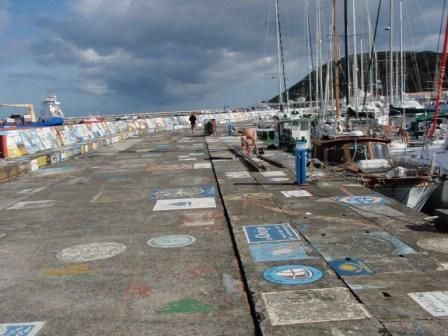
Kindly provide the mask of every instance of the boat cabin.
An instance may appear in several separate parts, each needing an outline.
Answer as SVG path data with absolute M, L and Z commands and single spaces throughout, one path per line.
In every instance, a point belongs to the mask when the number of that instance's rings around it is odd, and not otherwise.
M 313 156 L 328 165 L 333 166 L 341 166 L 354 172 L 369 172 L 384 171 L 390 169 L 390 156 L 388 148 L 388 144 L 391 140 L 370 136 L 341 135 L 327 140 L 313 140 Z

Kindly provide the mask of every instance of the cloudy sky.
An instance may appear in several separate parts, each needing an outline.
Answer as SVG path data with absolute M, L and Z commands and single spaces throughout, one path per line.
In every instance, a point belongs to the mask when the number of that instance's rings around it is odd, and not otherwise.
M 67 116 L 95 114 L 183 110 L 231 106 L 250 106 L 277 94 L 276 56 L 274 0 L 38 0 L 0 0 L 0 103 L 33 103 L 38 106 L 43 96 L 56 93 L 61 102 Z M 292 85 L 306 75 L 309 69 L 307 43 L 305 29 L 306 2 L 310 3 L 310 21 L 315 49 L 316 9 L 319 0 L 279 0 L 288 85 Z M 444 0 L 403 0 L 404 12 L 404 45 L 406 50 L 437 50 L 441 16 Z M 379 0 L 356 0 L 358 49 L 362 40 L 368 41 L 368 20 L 374 23 Z M 320 0 L 323 58 L 328 59 L 330 17 L 332 0 Z M 377 46 L 380 50 L 387 48 L 387 34 L 384 29 L 388 24 L 389 0 L 383 0 Z M 342 23 L 342 0 L 338 0 L 338 22 Z M 398 32 L 398 0 L 394 0 L 396 28 Z

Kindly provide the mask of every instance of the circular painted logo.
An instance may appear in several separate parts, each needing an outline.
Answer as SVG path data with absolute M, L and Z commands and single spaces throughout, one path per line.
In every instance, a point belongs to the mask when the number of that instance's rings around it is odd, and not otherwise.
M 67 248 L 61 251 L 57 254 L 57 258 L 62 261 L 69 262 L 85 262 L 90 261 L 110 258 L 122 253 L 126 250 L 126 246 L 122 244 L 111 242 L 106 242 L 104 243 L 95 243 L 78 245 Z
M 448 238 L 431 238 L 433 239 L 428 239 L 417 241 L 417 245 L 424 249 L 443 253 L 448 253 Z
M 302 285 L 311 283 L 315 282 L 319 280 L 323 277 L 323 272 L 317 268 L 309 266 L 303 265 L 285 265 L 283 266 L 278 266 L 270 268 L 264 271 L 263 275 L 266 280 L 273 283 L 284 285 Z
M 339 198 L 339 202 L 340 202 L 352 205 L 360 205 L 358 206 L 366 205 L 381 204 L 384 202 L 383 199 L 384 198 L 372 196 L 350 196 L 346 197 L 343 197 Z
M 196 240 L 197 239 L 192 236 L 186 235 L 164 235 L 166 236 L 161 236 L 153 238 L 147 241 L 147 245 L 151 246 L 152 247 L 165 248 L 169 248 L 182 247 L 187 246 L 195 242 Z

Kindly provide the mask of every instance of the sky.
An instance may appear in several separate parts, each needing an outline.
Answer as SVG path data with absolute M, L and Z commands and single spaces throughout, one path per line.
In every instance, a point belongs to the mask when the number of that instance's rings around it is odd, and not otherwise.
M 278 84 L 274 0 L 38 0 L 0 0 L 0 103 L 33 103 L 37 107 L 44 96 L 57 95 L 66 116 L 190 110 L 230 107 L 249 107 L 278 95 Z M 310 69 L 305 17 L 309 8 L 313 51 L 316 55 L 316 22 L 320 12 L 322 57 L 325 62 L 329 60 L 332 0 L 279 0 L 280 17 L 287 85 L 291 86 L 304 77 Z M 444 0 L 403 0 L 403 44 L 405 51 L 437 51 Z M 369 20 L 374 27 L 379 0 L 349 0 L 350 44 L 352 53 L 355 35 L 358 51 L 362 41 L 366 52 L 369 38 Z M 378 50 L 388 49 L 388 33 L 384 28 L 389 26 L 389 0 L 383 0 L 379 20 L 376 46 Z M 399 0 L 393 0 L 394 48 L 398 51 L 399 11 Z M 338 0 L 338 35 L 343 33 L 343 0 Z M 352 2 L 356 8 L 356 35 L 353 34 Z

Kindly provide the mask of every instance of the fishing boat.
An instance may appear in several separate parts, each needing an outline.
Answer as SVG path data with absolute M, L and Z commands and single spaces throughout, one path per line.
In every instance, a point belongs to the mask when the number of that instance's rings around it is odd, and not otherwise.
M 400 164 L 391 158 L 388 147 L 391 140 L 386 138 L 372 135 L 365 135 L 360 131 L 354 131 L 348 133 L 329 135 L 313 140 L 312 156 L 327 166 L 333 168 L 338 167 L 342 173 L 357 180 L 367 187 L 393 198 L 413 208 L 421 208 L 428 199 L 430 194 L 437 185 L 429 167 L 425 166 L 421 167 Z
M 90 124 L 88 123 L 93 123 L 104 122 L 105 121 L 105 117 L 99 116 L 90 116 L 88 117 L 83 119 L 78 123 Z

